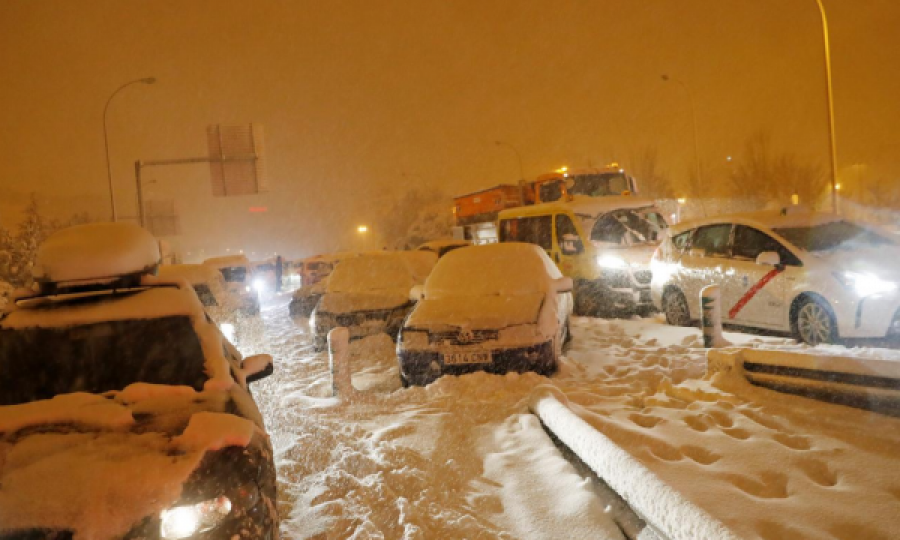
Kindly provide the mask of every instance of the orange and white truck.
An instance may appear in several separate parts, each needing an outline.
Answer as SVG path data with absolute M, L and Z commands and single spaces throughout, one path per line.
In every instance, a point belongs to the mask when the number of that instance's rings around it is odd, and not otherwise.
M 454 238 L 470 241 L 477 244 L 498 242 L 497 225 L 498 215 L 502 210 L 547 202 L 570 201 L 577 195 L 596 197 L 614 195 L 633 194 L 637 192 L 636 181 L 614 162 L 607 167 L 570 170 L 566 168 L 538 176 L 535 180 L 518 184 L 502 184 L 454 198 Z

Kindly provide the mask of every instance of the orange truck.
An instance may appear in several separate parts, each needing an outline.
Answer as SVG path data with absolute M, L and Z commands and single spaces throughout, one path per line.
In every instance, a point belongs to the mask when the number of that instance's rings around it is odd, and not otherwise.
M 564 168 L 557 171 L 541 175 L 534 180 L 517 184 L 502 184 L 489 188 L 455 197 L 453 210 L 455 224 L 453 235 L 456 239 L 469 240 L 476 244 L 497 242 L 498 238 L 496 225 L 499 212 L 505 209 L 548 202 L 572 200 L 575 195 L 595 197 L 636 193 L 636 182 L 618 164 L 614 163 L 606 167 L 571 170 Z

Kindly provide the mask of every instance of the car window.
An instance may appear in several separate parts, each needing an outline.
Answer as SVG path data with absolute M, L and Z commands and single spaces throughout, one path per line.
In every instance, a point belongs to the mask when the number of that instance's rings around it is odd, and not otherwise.
M 195 291 L 203 306 L 211 307 L 219 305 L 216 299 L 209 286 L 205 284 L 197 284 L 193 286 Z
M 547 250 L 552 249 L 552 239 L 551 216 L 541 216 L 537 217 L 528 217 L 505 220 L 501 221 L 501 232 L 500 230 L 501 241 L 508 242 L 523 242 L 536 244 Z
M 0 405 L 20 404 L 74 392 L 100 393 L 113 390 L 120 390 L 131 384 L 140 382 L 167 385 L 187 385 L 201 391 L 206 380 L 204 355 L 190 318 L 186 316 L 172 316 L 163 318 L 114 321 L 60 328 L 0 328 Z
M 690 244 L 690 240 L 693 230 L 678 234 L 672 238 L 672 243 L 676 249 L 680 251 L 684 251 Z
M 540 185 L 540 198 L 542 202 L 552 202 L 557 201 L 562 198 L 562 184 L 559 182 L 554 181 Z
M 226 281 L 234 283 L 234 282 L 243 283 L 246 278 L 247 269 L 244 267 L 226 267 L 220 269 L 220 271 Z
M 725 257 L 729 257 L 729 242 L 732 224 L 719 224 L 701 227 L 697 229 L 694 235 L 691 248 L 703 250 L 706 256 Z
M 755 261 L 761 252 L 774 252 L 778 253 L 783 264 L 794 266 L 801 266 L 800 261 L 782 244 L 767 234 L 754 228 L 737 224 L 735 228 L 732 250 L 732 254 L 733 258 Z
M 561 214 L 555 216 L 557 241 L 560 248 L 565 254 L 576 254 L 583 252 L 583 246 L 573 221 L 569 216 Z

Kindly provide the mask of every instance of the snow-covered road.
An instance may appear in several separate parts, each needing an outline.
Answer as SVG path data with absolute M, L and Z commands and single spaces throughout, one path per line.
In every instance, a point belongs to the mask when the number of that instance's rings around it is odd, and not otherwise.
M 482 374 L 443 378 L 426 388 L 400 389 L 392 342 L 384 335 L 351 345 L 354 385 L 362 394 L 350 403 L 332 398 L 327 355 L 312 353 L 306 321 L 289 318 L 286 297 L 274 299 L 263 311 L 264 340 L 246 346 L 244 352 L 271 352 L 276 358 L 276 374 L 254 387 L 275 446 L 279 478 L 279 504 L 286 538 L 623 538 L 593 486 L 564 459 L 528 409 L 529 400 L 541 392 L 556 392 L 574 410 L 671 485 L 744 538 L 892 538 L 900 504 L 900 420 L 768 391 L 723 376 L 704 379 L 706 361 L 698 330 L 668 327 L 655 320 L 614 321 L 575 319 L 574 338 L 561 372 L 550 380 L 533 374 L 498 376 Z M 798 348 L 791 340 L 726 333 L 731 341 L 751 346 Z M 898 359 L 898 352 L 870 348 L 852 354 Z

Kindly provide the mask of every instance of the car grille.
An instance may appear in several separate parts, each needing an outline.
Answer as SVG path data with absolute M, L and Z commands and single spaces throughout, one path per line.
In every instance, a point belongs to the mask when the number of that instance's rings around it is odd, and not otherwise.
M 499 330 L 467 330 L 455 331 L 435 332 L 429 334 L 429 343 L 433 344 L 447 342 L 453 345 L 469 345 L 497 339 L 499 335 Z
M 652 278 L 652 274 L 650 270 L 639 270 L 633 273 L 636 281 L 641 284 L 649 284 Z
M 384 311 L 371 311 L 337 315 L 335 319 L 337 326 L 343 326 L 345 327 L 362 325 L 368 321 L 386 321 L 390 313 L 389 309 Z

